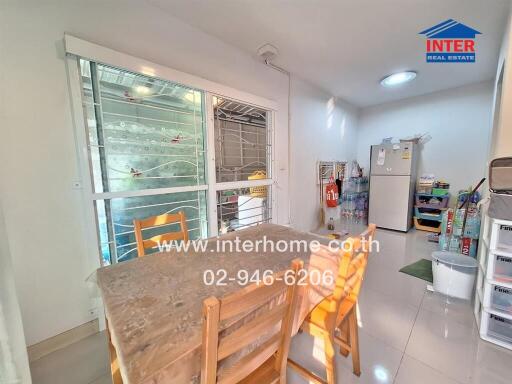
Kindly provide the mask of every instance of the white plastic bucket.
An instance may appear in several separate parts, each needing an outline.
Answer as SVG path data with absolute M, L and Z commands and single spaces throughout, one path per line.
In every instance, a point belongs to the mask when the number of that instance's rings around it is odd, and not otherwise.
M 478 264 L 474 258 L 453 252 L 437 251 L 432 253 L 433 286 L 435 291 L 448 295 L 448 296 L 467 300 L 471 299 Z

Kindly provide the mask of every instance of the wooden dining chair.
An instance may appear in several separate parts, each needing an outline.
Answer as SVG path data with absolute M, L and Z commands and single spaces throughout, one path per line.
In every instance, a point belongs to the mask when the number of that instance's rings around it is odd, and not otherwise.
M 303 268 L 303 262 L 299 259 L 295 259 L 292 263 L 289 271 L 276 274 L 272 284 L 253 284 L 239 291 L 220 299 L 211 296 L 203 302 L 203 329 L 201 375 L 201 384 L 227 384 L 242 383 L 247 384 L 278 383 L 285 384 L 287 360 L 291 338 L 294 315 L 297 305 L 297 272 Z M 254 317 L 237 329 L 221 338 L 219 334 L 222 325 L 254 312 Z M 263 336 L 267 338 L 263 343 L 230 365 L 218 367 L 220 362 L 248 346 L 253 347 L 255 341 L 262 340 Z M 263 306 L 281 295 L 285 295 L 283 302 L 263 311 Z M 293 272 L 293 284 L 287 285 L 284 278 L 285 273 L 288 275 Z M 289 276 L 286 280 L 290 281 Z
M 141 220 L 135 219 L 133 220 L 137 249 L 138 257 L 146 256 L 145 250 L 148 248 L 152 248 L 160 245 L 166 242 L 181 240 L 187 242 L 189 239 L 185 212 L 181 211 L 174 214 L 165 214 L 154 216 Z M 144 229 L 158 227 L 171 224 L 178 223 L 180 224 L 180 231 L 176 232 L 171 232 L 154 236 L 148 239 L 144 240 L 142 233 Z
M 360 362 L 358 338 L 358 330 L 356 310 L 357 301 L 368 260 L 369 248 L 376 228 L 374 224 L 370 224 L 365 232 L 358 237 L 346 239 L 346 245 L 341 253 L 341 258 L 339 262 L 339 267 L 333 294 L 325 299 L 312 310 L 304 322 L 301 329 L 316 337 L 323 339 L 327 381 L 288 358 L 289 365 L 304 377 L 315 383 L 336 384 L 335 359 L 335 344 L 340 345 L 340 352 L 345 356 L 352 353 L 353 371 L 355 375 L 360 376 Z

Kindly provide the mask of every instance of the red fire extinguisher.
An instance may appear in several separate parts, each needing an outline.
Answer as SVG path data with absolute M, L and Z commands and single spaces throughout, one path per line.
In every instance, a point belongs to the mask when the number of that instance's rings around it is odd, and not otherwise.
M 338 189 L 333 176 L 331 176 L 329 180 L 329 184 L 326 187 L 326 203 L 328 207 L 336 207 L 338 204 L 338 197 L 339 199 Z

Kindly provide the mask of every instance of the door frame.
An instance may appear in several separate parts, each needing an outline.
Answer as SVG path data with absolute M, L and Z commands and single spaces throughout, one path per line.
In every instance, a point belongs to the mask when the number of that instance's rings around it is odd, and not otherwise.
M 97 216 L 94 202 L 97 200 L 126 197 L 123 192 L 115 192 L 95 193 L 92 184 L 92 171 L 89 160 L 89 152 L 86 134 L 87 130 L 85 106 L 83 102 L 81 85 L 80 58 L 159 78 L 202 91 L 205 96 L 205 115 L 206 123 L 205 132 L 206 180 L 205 185 L 186 187 L 174 187 L 158 189 L 158 193 L 172 193 L 197 190 L 205 190 L 207 195 L 207 207 L 208 237 L 218 236 L 217 209 L 217 191 L 251 187 L 277 185 L 276 178 L 277 173 L 275 157 L 276 149 L 275 131 L 278 111 L 276 102 L 192 75 L 129 55 L 65 34 L 64 38 L 66 51 L 66 66 L 70 96 L 70 101 L 73 118 L 76 150 L 79 173 L 78 179 L 74 181 L 74 188 L 82 190 L 82 211 L 84 232 L 86 233 L 86 247 L 88 255 L 87 270 L 92 272 L 98 268 L 98 260 L 101 264 L 100 240 L 97 229 Z M 213 96 L 231 99 L 269 111 L 270 122 L 267 128 L 270 134 L 271 146 L 270 167 L 271 179 L 216 183 Z M 270 203 L 272 215 L 271 222 L 277 223 L 277 199 L 278 188 L 271 188 Z M 150 190 L 142 190 L 137 192 L 130 192 L 130 196 L 136 195 L 140 196 L 156 194 Z

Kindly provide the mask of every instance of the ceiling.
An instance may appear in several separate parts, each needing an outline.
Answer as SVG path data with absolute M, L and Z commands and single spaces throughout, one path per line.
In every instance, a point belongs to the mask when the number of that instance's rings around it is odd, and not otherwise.
M 490 79 L 495 75 L 499 51 L 508 13 L 509 0 L 288 0 L 145 0 L 172 15 L 255 56 L 258 48 L 265 43 L 271 43 L 279 49 L 279 55 L 273 62 L 296 75 L 357 106 L 363 107 Z M 476 39 L 476 63 L 460 63 L 441 64 L 425 63 L 425 38 L 418 32 L 451 18 L 482 32 Z M 386 75 L 406 68 L 418 71 L 418 78 L 411 83 L 392 89 L 380 87 L 379 80 Z

